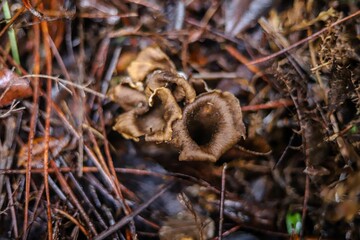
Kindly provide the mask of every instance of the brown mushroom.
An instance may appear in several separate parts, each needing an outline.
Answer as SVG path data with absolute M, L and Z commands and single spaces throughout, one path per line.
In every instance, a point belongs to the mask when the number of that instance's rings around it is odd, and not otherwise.
M 108 95 L 111 100 L 119 104 L 122 109 L 126 111 L 132 110 L 133 109 L 139 106 L 143 106 L 147 105 L 147 99 L 143 92 L 141 92 L 135 89 L 129 87 L 123 84 L 119 84 L 109 90 Z
M 196 95 L 195 91 L 185 78 L 182 77 L 178 74 L 170 71 L 162 70 L 155 71 L 147 78 L 146 83 L 145 94 L 148 98 L 156 89 L 162 87 L 166 87 L 170 89 L 176 100 L 178 102 L 182 101 L 184 98 L 186 103 L 190 103 L 194 101 Z
M 214 162 L 218 160 L 220 156 L 232 147 L 239 141 L 241 137 L 245 137 L 245 127 L 243 123 L 241 110 L 238 99 L 229 92 L 213 91 L 199 95 L 193 103 L 187 105 L 184 109 L 182 119 L 177 121 L 173 124 L 173 138 L 171 142 L 174 146 L 180 149 L 180 153 L 179 160 L 184 161 L 210 161 Z
M 113 129 L 122 134 L 125 138 L 139 141 L 139 137 L 144 136 L 146 141 L 163 142 L 170 141 L 172 136 L 172 123 L 182 117 L 181 110 L 172 94 L 170 90 L 166 88 L 157 88 L 149 98 L 149 105 L 139 106 L 129 111 L 122 114 L 117 118 L 116 123 Z
M 158 47 L 147 47 L 141 51 L 135 60 L 131 63 L 127 69 L 129 75 L 133 82 L 138 83 L 136 82 L 141 82 L 145 80 L 146 76 L 155 70 L 160 69 L 167 69 L 168 71 L 175 70 L 175 66 L 166 54 Z

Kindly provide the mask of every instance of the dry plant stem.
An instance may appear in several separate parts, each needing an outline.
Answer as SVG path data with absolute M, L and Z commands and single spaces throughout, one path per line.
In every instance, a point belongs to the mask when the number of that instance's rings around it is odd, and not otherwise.
M 209 26 L 206 26 L 206 30 L 214 35 L 223 38 L 221 39 L 225 39 L 238 45 L 239 44 L 241 43 L 237 38 L 233 37 L 223 33 L 224 32 L 220 32 L 216 30 L 215 30 Z M 185 22 L 189 23 L 191 25 L 201 28 L 202 26 L 200 22 L 195 19 L 193 19 L 189 17 L 188 16 L 185 20 Z
M 54 77 L 49 75 L 37 74 L 27 74 L 21 77 L 24 78 L 28 78 L 26 77 L 35 78 L 35 77 L 42 78 L 50 79 L 56 81 L 57 81 L 66 85 L 72 86 L 76 88 L 85 92 L 87 92 L 101 98 L 105 99 L 107 98 L 106 95 L 100 93 L 87 87 L 86 86 L 75 83 L 72 82 L 58 77 Z
M 122 227 L 131 221 L 136 216 L 139 214 L 153 202 L 158 198 L 173 185 L 173 182 L 171 182 L 161 188 L 160 189 L 156 194 L 147 201 L 142 204 L 135 210 L 131 213 L 123 218 L 118 222 L 110 227 L 106 230 L 94 238 L 94 240 L 100 240 L 105 239 L 109 236 L 117 231 Z
M 100 100 L 97 102 L 99 103 L 98 112 L 100 120 L 101 131 L 102 131 L 104 138 L 104 146 L 106 157 L 108 160 L 108 165 L 114 181 L 116 189 L 122 202 L 124 206 L 124 210 L 125 214 L 129 214 L 131 211 L 130 207 L 127 205 L 121 190 L 120 185 L 121 185 L 118 179 L 115 169 L 110 151 L 109 142 L 107 138 L 106 130 L 105 128 L 105 124 L 102 105 L 100 104 Z
M 105 222 L 104 220 L 91 202 L 88 197 L 85 193 L 83 187 L 79 184 L 74 175 L 70 171 L 69 176 L 70 180 L 71 179 L 75 186 L 81 196 L 83 201 L 88 205 L 91 210 L 90 210 L 95 216 L 100 225 L 105 229 L 108 227 Z
M 54 208 L 55 213 L 63 215 L 65 217 L 75 224 L 77 226 L 78 226 L 82 233 L 83 231 L 84 235 L 88 238 L 90 237 L 90 235 L 86 230 L 76 219 L 66 212 L 60 209 L 56 208 Z
M 241 63 L 245 65 L 249 70 L 255 74 L 259 75 L 262 79 L 268 83 L 270 83 L 269 80 L 262 72 L 259 68 L 250 64 L 249 65 L 249 60 L 244 56 L 236 49 L 230 45 L 225 45 L 225 50 L 232 56 Z
M 67 82 L 71 82 L 71 78 L 69 72 L 68 72 L 64 63 L 54 42 L 50 37 L 49 40 L 49 41 L 52 52 L 54 55 L 54 56 L 58 63 L 61 70 L 64 75 Z M 75 91 L 74 86 L 69 84 L 71 92 L 74 93 Z M 73 96 L 76 97 L 77 97 L 77 95 Z
M 88 135 L 92 144 L 94 150 L 93 150 L 96 155 L 101 167 L 103 168 L 105 174 L 111 179 L 111 175 L 109 170 L 106 164 L 105 160 L 99 147 L 99 145 L 92 131 L 88 131 Z M 85 120 L 88 125 L 89 123 L 89 122 L 86 118 Z M 117 193 L 115 188 L 112 190 Z
M 257 111 L 267 109 L 271 109 L 285 107 L 293 106 L 294 104 L 292 100 L 286 99 L 279 99 L 281 100 L 270 101 L 266 103 L 262 104 L 251 105 L 243 106 L 241 108 L 243 112 L 246 111 Z
M 38 191 L 37 191 L 35 203 L 29 218 L 29 231 L 31 228 L 31 226 L 34 221 L 35 218 L 36 220 L 36 214 L 42 197 L 44 190 L 44 185 L 43 183 Z M 42 170 L 41 174 L 43 172 Z
M 83 218 L 90 230 L 94 235 L 97 235 L 97 232 L 91 221 L 89 217 L 78 200 L 77 199 L 75 195 L 69 186 L 65 178 L 59 170 L 56 164 L 53 160 L 50 160 L 50 164 L 53 169 L 54 167 L 55 173 L 56 175 L 60 184 L 63 189 L 64 192 L 68 195 L 70 199 L 79 211 L 79 212 Z
M 258 22 L 263 29 L 266 33 L 269 39 L 271 39 L 274 44 L 280 49 L 283 49 L 289 46 L 289 43 L 286 38 L 282 35 L 275 29 L 263 18 L 261 18 Z M 304 66 L 304 62 L 302 61 L 300 57 L 298 57 L 296 53 L 286 52 L 285 55 L 292 66 L 300 77 L 302 81 L 298 81 L 296 82 L 304 88 L 306 88 L 306 82 L 308 78 L 305 74 L 305 69 L 300 66 Z
M 220 214 L 218 238 L 220 240 L 222 240 L 223 227 L 224 217 L 224 207 L 225 195 L 225 191 L 226 175 L 227 163 L 224 163 L 222 171 L 221 180 L 221 191 L 220 208 Z
M 18 230 L 16 216 L 14 205 L 13 196 L 13 194 L 11 190 L 11 185 L 8 177 L 6 177 L 5 180 L 6 186 L 9 202 L 10 207 L 10 211 L 12 218 L 12 225 L 14 233 L 14 236 L 17 240 L 18 236 Z
M 75 116 L 76 119 L 79 124 L 77 127 L 77 131 L 79 134 L 78 154 L 77 165 L 78 170 L 77 172 L 78 176 L 82 176 L 83 172 L 82 173 L 83 164 L 84 158 L 83 160 L 84 150 L 84 144 L 82 124 L 84 121 L 85 113 L 84 115 L 85 104 L 84 99 L 85 95 L 84 91 L 80 90 L 79 95 L 77 99 L 77 104 L 80 108 Z M 84 83 L 85 77 L 85 69 L 84 64 L 85 60 L 84 39 L 84 35 L 83 22 L 81 18 L 78 27 L 80 42 L 80 52 L 79 57 L 77 63 L 78 63 L 79 77 L 76 79 L 78 84 L 81 85 Z
M 120 184 L 117 179 L 116 173 L 110 173 L 108 166 L 107 166 L 103 156 L 96 140 L 92 132 L 90 131 L 89 130 L 89 135 L 90 139 L 93 143 L 93 145 L 95 149 L 95 151 L 99 159 L 99 162 L 104 170 L 105 173 L 112 182 L 112 189 L 115 193 L 117 197 L 118 200 L 122 202 L 122 204 L 124 207 L 123 209 L 127 216 L 131 211 L 131 210 L 127 205 L 125 206 L 126 203 L 123 196 L 121 192 Z M 105 137 L 106 139 L 106 135 L 104 135 Z M 110 160 L 111 162 L 111 157 Z
M 0 38 L 7 30 L 16 20 L 24 11 L 27 8 L 23 7 L 19 9 L 9 21 L 6 25 L 1 31 L 0 34 Z
M 30 190 L 31 172 L 32 152 L 33 144 L 35 133 L 36 124 L 38 112 L 39 90 L 39 79 L 35 78 L 33 82 L 34 93 L 33 94 L 33 109 L 30 122 L 30 130 L 28 140 L 28 156 L 26 164 L 26 170 L 25 193 L 25 201 L 24 216 L 23 235 L 23 239 L 26 240 L 28 232 L 28 212 L 29 206 Z M 34 67 L 33 72 L 38 75 L 40 71 L 40 30 L 39 25 L 34 25 Z
M 192 42 L 199 39 L 203 33 L 205 29 L 206 29 L 209 22 L 218 9 L 220 5 L 220 3 L 218 2 L 212 2 L 211 6 L 210 7 L 205 14 L 200 23 L 200 30 L 195 34 L 189 37 L 194 38 L 190 40 L 192 41 Z
M 175 177 L 175 175 L 171 174 L 167 174 L 154 172 L 146 170 L 135 169 L 127 168 L 116 168 L 114 169 L 117 173 L 130 174 L 142 176 L 152 176 L 162 178 L 167 177 L 165 176 Z M 3 174 L 15 175 L 20 174 L 24 174 L 26 173 L 26 169 L 0 169 L 0 175 Z M 75 168 L 67 167 L 59 167 L 58 170 L 62 173 L 71 173 L 75 172 Z M 96 173 L 100 171 L 95 167 L 88 167 L 84 166 L 84 172 L 87 173 Z M 44 169 L 42 168 L 34 168 L 31 170 L 33 174 L 39 174 L 43 173 Z M 48 170 L 49 173 L 54 173 L 56 169 L 50 168 Z M 177 176 L 180 178 L 186 178 L 183 176 Z
M 242 227 L 238 225 L 236 226 L 235 226 L 228 230 L 224 232 L 223 232 L 222 236 L 224 237 L 230 235 L 230 234 L 235 232 L 241 228 Z M 214 237 L 213 240 L 219 240 L 219 239 L 218 237 Z
M 317 38 L 321 36 L 320 35 L 334 27 L 359 15 L 360 15 L 360 10 L 346 17 L 335 22 L 328 27 L 324 28 L 321 30 L 313 34 L 312 35 L 301 40 L 288 47 L 281 50 L 268 56 L 264 57 L 248 62 L 248 65 L 253 65 L 261 63 L 268 61 L 285 53 L 301 45 Z
M 31 5 L 30 0 L 22 0 L 22 1 L 24 5 L 33 15 L 37 17 L 41 20 L 44 18 L 43 14 L 38 11 Z
M 305 165 L 307 169 L 309 166 L 309 147 L 307 147 L 307 142 L 305 136 L 305 129 L 306 127 L 305 120 L 302 113 L 301 112 L 299 104 L 296 100 L 300 98 L 298 96 L 294 96 L 292 92 L 291 86 L 289 86 L 288 82 L 291 82 L 287 80 L 283 81 L 285 82 L 287 89 L 290 94 L 291 99 L 293 100 L 297 115 L 299 124 L 300 126 L 300 132 L 302 137 L 302 141 L 303 147 L 305 150 Z M 305 230 L 305 219 L 307 211 L 307 204 L 309 197 L 310 189 L 310 181 L 309 176 L 310 175 L 306 174 L 305 187 L 304 198 L 302 212 L 302 227 L 300 235 L 304 235 L 303 234 Z
M 44 180 L 46 199 L 47 215 L 48 237 L 49 240 L 53 239 L 52 222 L 51 212 L 50 199 L 50 195 L 48 179 L 48 170 L 49 148 L 50 122 L 51 106 L 51 102 L 47 100 L 46 107 L 45 130 L 45 134 L 44 138 L 45 138 L 44 161 Z M 50 38 L 49 33 L 47 22 L 43 21 L 41 23 L 41 27 L 43 35 L 43 43 L 45 51 L 46 69 L 47 75 L 50 75 L 52 72 L 52 54 L 50 50 L 49 39 Z M 50 79 L 47 79 L 46 84 L 47 82 L 47 86 L 46 93 L 48 99 L 51 99 L 52 83 Z

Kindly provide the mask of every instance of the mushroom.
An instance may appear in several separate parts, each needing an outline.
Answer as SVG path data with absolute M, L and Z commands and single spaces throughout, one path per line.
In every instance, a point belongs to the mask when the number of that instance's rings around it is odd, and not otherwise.
M 180 150 L 179 161 L 209 161 L 216 162 L 220 157 L 223 154 L 239 141 L 241 137 L 245 137 L 245 127 L 242 118 L 241 110 L 238 99 L 230 93 L 215 90 L 211 92 L 201 94 L 191 103 L 185 106 L 182 119 L 176 121 L 173 125 L 173 138 L 171 143 Z
M 147 99 L 144 93 L 137 90 L 129 87 L 123 84 L 119 84 L 109 90 L 108 95 L 111 100 L 119 104 L 122 109 L 126 111 L 128 111 L 139 106 L 145 106 L 147 103 Z
M 172 136 L 172 123 L 182 117 L 181 110 L 172 94 L 170 90 L 162 87 L 155 90 L 153 94 L 149 98 L 148 104 L 144 105 L 140 105 L 133 109 L 120 115 L 116 120 L 116 124 L 112 128 L 122 134 L 125 138 L 134 140 L 135 141 L 139 141 L 139 137 L 145 136 L 145 141 L 163 142 L 170 141 Z
M 165 53 L 158 47 L 147 47 L 141 51 L 135 60 L 131 63 L 127 69 L 128 74 L 134 83 L 138 83 L 144 81 L 147 75 L 158 69 L 174 70 L 175 73 L 175 67 L 173 63 Z
M 196 96 L 196 92 L 195 91 L 186 79 L 173 72 L 164 70 L 157 70 L 152 73 L 148 78 L 146 82 L 145 95 L 149 96 L 153 93 L 155 89 L 162 87 L 166 87 L 170 89 L 176 100 L 178 102 L 182 101 L 184 98 L 186 103 L 190 103 L 193 102 Z

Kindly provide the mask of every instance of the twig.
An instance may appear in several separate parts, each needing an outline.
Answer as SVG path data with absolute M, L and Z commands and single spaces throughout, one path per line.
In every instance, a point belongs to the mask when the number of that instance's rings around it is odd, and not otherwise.
M 270 83 L 269 79 L 266 76 L 258 67 L 251 64 L 250 63 L 248 59 L 244 56 L 236 49 L 230 45 L 225 45 L 225 50 L 232 56 L 241 63 L 245 65 L 252 73 L 257 74 L 265 81 L 269 83 Z
M 273 168 L 273 170 L 282 162 L 286 154 L 290 148 L 293 141 L 295 135 L 293 133 L 289 141 L 289 142 L 286 147 L 279 159 L 276 163 Z
M 51 159 L 50 164 L 55 171 L 55 173 L 64 192 L 68 195 L 70 199 L 79 211 L 81 215 L 93 234 L 97 235 L 97 232 L 87 213 L 85 211 L 80 203 L 77 199 L 73 191 L 72 191 L 65 178 L 59 170 L 54 161 L 52 160 Z
M 80 230 L 84 233 L 87 238 L 91 237 L 90 236 L 90 235 L 83 226 L 79 223 L 80 222 L 76 220 L 76 219 L 66 212 L 60 209 L 56 208 L 54 208 L 55 213 L 61 214 L 62 215 L 68 219 L 72 222 L 77 226 L 78 226 Z
M 107 96 L 103 94 L 91 89 L 86 86 L 74 83 L 58 77 L 48 76 L 50 75 L 36 74 L 28 74 L 21 77 L 22 78 L 36 78 L 34 77 L 49 79 L 59 82 L 60 82 L 66 85 L 72 86 L 79 89 L 94 95 L 104 99 L 108 98 L 107 97 Z
M 18 10 L 14 15 L 7 23 L 5 27 L 4 26 L 0 33 L 0 37 L 6 32 L 9 27 L 13 25 L 13 24 L 20 15 L 24 12 L 26 8 L 24 6 Z
M 50 193 L 48 179 L 49 176 L 48 173 L 49 146 L 50 124 L 51 106 L 51 102 L 48 100 L 46 104 L 45 130 L 45 137 L 44 135 L 45 142 L 45 146 L 43 158 L 44 162 L 44 180 L 46 200 L 47 215 L 48 237 L 49 240 L 52 240 L 53 236 L 51 211 L 50 200 Z M 49 39 L 50 37 L 47 22 L 43 21 L 41 23 L 41 27 L 43 35 L 43 42 L 45 53 L 46 69 L 47 75 L 50 75 L 52 71 L 52 56 L 50 48 Z M 51 99 L 52 89 L 52 83 L 50 79 L 47 79 L 46 83 L 47 83 L 46 93 L 48 99 Z
M 14 236 L 17 240 L 18 236 L 18 230 L 16 216 L 15 210 L 14 206 L 13 195 L 11 191 L 11 185 L 8 177 L 6 177 L 5 180 L 8 197 L 9 200 L 10 210 L 12 218 L 12 223 L 14 234 Z
M 262 104 L 251 105 L 243 106 L 241 108 L 242 111 L 257 111 L 267 109 L 279 108 L 284 107 L 293 106 L 294 104 L 292 100 L 286 99 L 280 99 L 278 100 L 270 101 L 266 103 Z
M 222 240 L 223 225 L 224 219 L 224 209 L 225 193 L 226 175 L 227 163 L 224 163 L 223 166 L 221 180 L 221 191 L 220 208 L 220 215 L 219 226 L 218 239 L 221 240 Z
M 33 15 L 37 17 L 41 20 L 44 19 L 44 15 L 38 11 L 31 5 L 30 0 L 22 0 L 22 1 L 24 5 Z
M 36 76 L 33 85 L 34 89 L 33 98 L 33 109 L 30 122 L 30 130 L 28 140 L 28 153 L 26 165 L 25 198 L 24 218 L 23 233 L 23 240 L 27 240 L 28 228 L 28 214 L 30 194 L 31 169 L 33 143 L 35 134 L 36 122 L 38 113 L 39 89 L 40 88 L 39 84 L 39 80 Z M 37 74 L 40 72 L 40 30 L 39 25 L 34 25 L 34 69 L 34 73 Z
M 140 213 L 158 198 L 174 184 L 174 182 L 170 182 L 159 190 L 156 194 L 147 201 L 139 206 L 138 208 L 128 215 L 123 218 L 118 222 L 107 229 L 94 238 L 94 240 L 101 240 L 106 238 L 117 231 L 122 227 L 128 223 L 136 216 Z

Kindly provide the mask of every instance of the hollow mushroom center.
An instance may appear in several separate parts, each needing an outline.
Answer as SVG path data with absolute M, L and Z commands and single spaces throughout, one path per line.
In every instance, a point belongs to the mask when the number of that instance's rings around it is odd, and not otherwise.
M 215 106 L 211 102 L 207 102 L 200 105 L 195 108 L 187 117 L 186 126 L 188 130 L 190 136 L 193 141 L 200 146 L 202 146 L 210 143 L 212 139 L 214 134 L 217 132 L 218 128 L 219 119 L 218 112 Z

